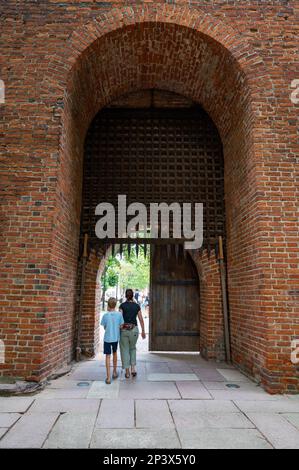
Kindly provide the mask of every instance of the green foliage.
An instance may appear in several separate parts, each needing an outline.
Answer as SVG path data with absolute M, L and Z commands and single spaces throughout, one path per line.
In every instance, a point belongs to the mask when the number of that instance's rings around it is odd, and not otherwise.
M 113 270 L 109 269 L 106 275 L 107 276 L 106 279 L 107 285 L 110 287 L 115 287 L 117 285 L 119 276 L 118 277 L 118 273 Z
M 121 262 L 121 268 L 119 274 L 119 282 L 121 289 L 131 288 L 136 289 L 142 290 L 149 286 L 149 260 L 148 258 L 132 256 L 129 260 L 124 258 Z
M 123 291 L 127 288 L 137 289 L 142 290 L 148 287 L 150 279 L 149 280 L 150 272 L 150 256 L 144 257 L 143 247 L 139 247 L 139 255 L 137 258 L 135 247 L 132 248 L 129 256 L 127 247 L 124 247 L 123 255 L 122 257 L 118 254 L 110 257 L 107 262 L 106 267 L 106 274 L 103 275 L 102 280 L 102 286 L 106 290 L 110 287 L 114 287 L 118 284 L 121 290 Z
M 106 291 L 109 287 L 114 287 L 118 284 L 119 278 L 119 273 L 120 263 L 118 259 L 114 256 L 111 256 L 107 261 L 104 273 L 102 277 L 102 289 Z

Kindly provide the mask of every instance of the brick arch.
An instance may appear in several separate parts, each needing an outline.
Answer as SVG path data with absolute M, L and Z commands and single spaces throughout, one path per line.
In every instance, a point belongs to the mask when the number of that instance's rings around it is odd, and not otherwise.
M 52 85 L 58 82 L 60 90 L 66 88 L 70 78 L 70 73 L 77 65 L 77 61 L 93 46 L 95 42 L 114 31 L 138 24 L 147 23 L 160 23 L 171 24 L 191 29 L 203 35 L 208 39 L 216 41 L 232 55 L 238 63 L 239 67 L 246 75 L 248 82 L 252 82 L 252 89 L 256 88 L 260 91 L 256 78 L 257 68 L 259 68 L 259 75 L 263 76 L 264 80 L 263 90 L 267 89 L 271 96 L 270 78 L 262 58 L 252 48 L 247 41 L 232 24 L 231 20 L 208 14 L 199 8 L 193 8 L 188 6 L 170 5 L 156 6 L 152 5 L 136 5 L 128 7 L 116 8 L 107 13 L 100 15 L 94 20 L 83 25 L 72 33 L 61 49 L 56 52 L 49 64 L 48 73 L 44 80 Z
M 86 82 L 81 90 L 75 82 L 76 73 L 83 71 L 91 57 L 97 55 L 102 59 L 106 52 L 107 39 L 112 37 L 112 41 L 116 41 L 116 35 L 119 31 L 123 40 L 131 29 L 146 27 L 146 25 L 171 25 L 181 30 L 180 36 L 183 40 L 186 31 L 197 33 L 206 44 L 213 44 L 226 60 L 231 59 L 232 69 L 225 79 L 230 81 L 230 76 L 239 75 L 239 80 L 246 82 L 246 92 L 250 96 L 243 97 L 243 105 L 251 107 L 254 114 L 257 115 L 259 105 L 252 98 L 255 92 L 261 95 L 259 76 L 263 78 L 263 86 L 262 91 L 265 96 L 273 96 L 272 84 L 262 57 L 257 54 L 242 35 L 226 19 L 208 14 L 202 10 L 186 6 L 170 5 L 157 6 L 151 5 L 136 6 L 112 9 L 109 13 L 101 15 L 92 21 L 73 32 L 61 50 L 57 51 L 49 65 L 49 72 L 45 78 L 46 83 L 52 87 L 56 84 L 60 90 L 64 90 L 64 110 L 62 122 L 65 125 L 66 113 L 80 103 L 76 101 L 75 96 L 86 88 Z M 137 83 L 132 83 L 124 87 L 111 90 L 103 96 L 94 96 L 94 108 L 86 110 L 86 122 L 82 129 L 83 135 L 86 130 L 93 115 L 113 98 L 133 90 Z M 166 87 L 171 91 L 183 92 L 192 99 L 202 99 L 196 95 L 194 88 L 185 83 L 185 89 L 175 90 L 175 85 L 170 82 Z M 218 114 L 209 109 L 209 99 L 202 102 L 204 108 L 210 112 L 220 132 L 225 133 L 225 126 Z M 142 78 L 145 82 L 149 75 L 142 72 Z M 97 47 L 102 43 L 102 48 Z M 147 85 L 151 85 L 150 80 Z
M 83 146 L 85 135 L 92 118 L 100 109 L 119 96 L 137 89 L 158 88 L 182 94 L 201 104 L 211 117 L 218 128 L 223 142 L 225 162 L 225 183 L 227 219 L 228 284 L 231 304 L 232 352 L 235 363 L 265 383 L 269 383 L 265 342 L 270 331 L 260 329 L 260 314 L 261 288 L 256 279 L 263 279 L 262 247 L 261 236 L 263 210 L 261 184 L 258 168 L 259 160 L 263 152 L 262 145 L 271 124 L 259 117 L 268 114 L 269 101 L 272 97 L 272 87 L 263 60 L 250 47 L 241 35 L 223 20 L 191 8 L 166 5 L 158 9 L 151 6 L 117 9 L 106 15 L 101 16 L 72 34 L 62 51 L 58 51 L 49 67 L 49 72 L 44 85 L 56 88 L 58 98 L 55 109 L 60 120 L 61 131 L 59 164 L 57 168 L 57 211 L 60 215 L 56 224 L 52 247 L 52 263 L 61 266 L 61 249 L 69 261 L 67 275 L 71 270 L 74 281 L 80 222 Z M 242 294 L 240 286 L 246 285 L 246 293 Z M 261 87 L 259 78 L 264 79 Z M 71 254 L 66 253 L 66 245 Z M 249 268 L 244 271 L 244 263 Z M 71 307 L 66 302 L 66 310 Z

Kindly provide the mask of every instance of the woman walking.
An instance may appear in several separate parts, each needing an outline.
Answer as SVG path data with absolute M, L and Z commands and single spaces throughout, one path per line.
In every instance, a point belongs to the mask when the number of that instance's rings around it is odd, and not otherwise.
M 123 315 L 124 323 L 121 330 L 120 347 L 122 366 L 126 369 L 125 375 L 126 379 L 130 377 L 130 367 L 133 378 L 137 375 L 136 368 L 136 344 L 138 339 L 139 333 L 137 322 L 137 316 L 142 330 L 141 335 L 144 340 L 146 338 L 143 319 L 141 311 L 140 305 L 134 301 L 134 294 L 132 289 L 126 289 L 126 301 L 120 305 L 120 310 Z

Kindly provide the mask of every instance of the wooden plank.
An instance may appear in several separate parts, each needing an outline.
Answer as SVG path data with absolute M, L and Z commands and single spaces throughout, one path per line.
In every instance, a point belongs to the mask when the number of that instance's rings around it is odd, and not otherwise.
M 162 285 L 181 286 L 198 286 L 199 284 L 197 279 L 185 279 L 187 280 L 177 279 L 175 280 L 171 279 L 169 280 L 165 279 L 163 280 L 157 280 L 154 282 L 158 285 Z
M 195 332 L 189 331 L 185 332 L 179 331 L 167 331 L 163 332 L 159 331 L 157 334 L 157 336 L 172 336 L 170 337 L 179 336 L 200 336 L 199 332 Z
M 150 290 L 151 302 L 151 308 L 150 312 L 151 322 L 151 350 L 164 351 L 199 351 L 199 317 L 200 313 L 199 290 L 199 280 L 195 266 L 189 255 L 185 259 L 182 255 L 179 263 L 173 250 L 170 257 L 167 252 L 167 247 L 157 245 L 151 258 L 151 286 Z

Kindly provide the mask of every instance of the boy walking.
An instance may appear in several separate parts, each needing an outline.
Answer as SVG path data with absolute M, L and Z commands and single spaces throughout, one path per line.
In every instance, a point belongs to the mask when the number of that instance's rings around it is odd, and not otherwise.
M 120 339 L 120 328 L 124 321 L 121 313 L 115 310 L 117 304 L 117 300 L 111 296 L 108 301 L 108 312 L 105 313 L 102 318 L 101 323 L 105 330 L 104 339 L 104 355 L 106 355 L 106 367 L 107 373 L 106 384 L 111 384 L 110 367 L 111 349 L 113 353 L 113 374 L 112 376 L 114 380 L 118 377 L 117 368 L 117 351 L 118 343 Z

